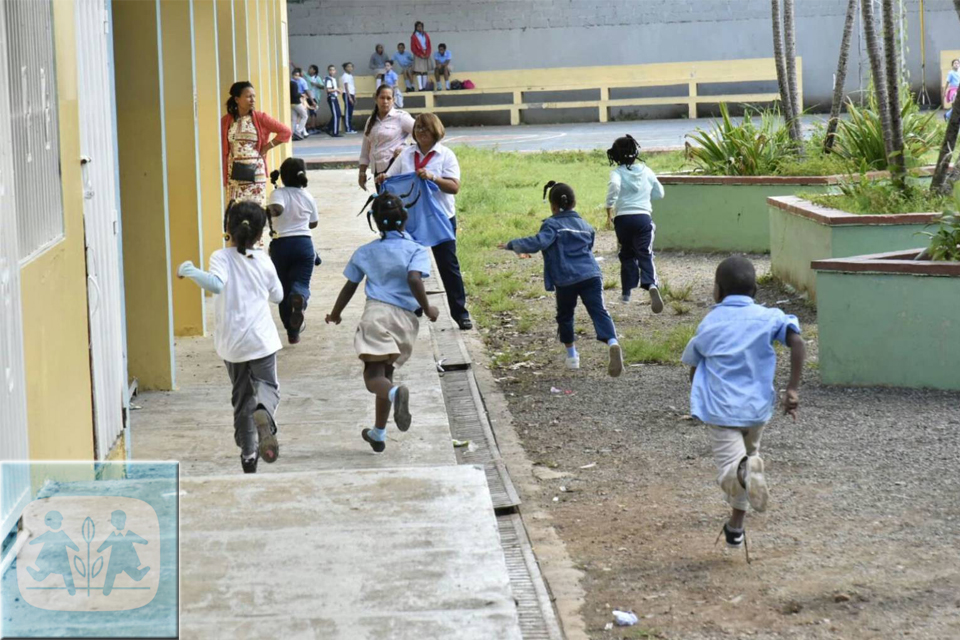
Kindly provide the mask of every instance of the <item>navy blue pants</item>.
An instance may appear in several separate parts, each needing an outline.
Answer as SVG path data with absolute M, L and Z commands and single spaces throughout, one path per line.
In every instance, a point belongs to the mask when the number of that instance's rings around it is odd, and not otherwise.
M 340 131 L 340 124 L 341 112 L 339 103 L 336 94 L 330 94 L 327 99 L 331 114 L 331 120 L 328 126 L 328 132 L 334 136 L 339 135 Z
M 603 295 L 603 283 L 601 277 L 595 277 L 567 286 L 556 286 L 556 292 L 558 333 L 560 341 L 567 345 L 575 342 L 574 325 L 574 314 L 578 298 L 583 302 L 593 322 L 597 335 L 597 339 L 605 343 L 616 337 L 616 330 L 612 319 L 604 304 Z
M 270 244 L 270 256 L 274 264 L 283 288 L 284 297 L 279 306 L 279 314 L 282 322 L 288 333 L 298 333 L 301 327 L 290 327 L 289 322 L 291 311 L 291 296 L 300 295 L 304 300 L 304 310 L 310 295 L 310 283 L 315 262 L 316 254 L 312 238 L 305 236 L 275 238 Z
M 642 214 L 616 216 L 614 220 L 614 226 L 620 249 L 618 256 L 621 263 L 621 282 L 623 295 L 629 295 L 631 291 L 638 286 L 647 291 L 652 286 L 659 286 L 654 261 L 653 245 L 656 226 L 649 215 Z
M 447 297 L 453 320 L 462 320 L 468 318 L 469 314 L 466 308 L 465 291 L 456 251 L 456 239 L 433 246 L 432 250 Z M 455 235 L 457 227 L 455 215 L 450 221 Z
M 344 117 L 345 129 L 347 133 L 353 132 L 352 121 L 354 105 L 349 96 L 345 91 L 343 94 L 344 110 Z

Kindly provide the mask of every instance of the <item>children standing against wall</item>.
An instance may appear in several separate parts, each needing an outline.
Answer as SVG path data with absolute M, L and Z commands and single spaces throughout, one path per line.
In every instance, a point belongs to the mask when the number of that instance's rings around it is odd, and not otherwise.
M 798 394 L 805 352 L 797 317 L 755 303 L 756 277 L 752 262 L 741 256 L 735 256 L 722 261 L 716 272 L 714 295 L 717 304 L 703 320 L 683 353 L 682 362 L 691 366 L 691 414 L 709 427 L 718 474 L 718 482 L 732 508 L 732 514 L 721 533 L 731 548 L 745 547 L 744 519 L 748 506 L 764 512 L 769 498 L 763 462 L 758 453 L 762 431 L 773 414 L 776 401 L 774 382 L 777 361 L 773 342 L 785 344 L 791 351 L 790 377 L 784 399 L 784 411 L 795 419 L 799 401 Z
M 663 309 L 663 301 L 660 293 L 653 252 L 653 246 L 656 226 L 652 219 L 652 200 L 663 198 L 664 190 L 653 171 L 638 159 L 640 146 L 632 136 L 628 135 L 617 139 L 607 153 L 609 161 L 617 166 L 610 173 L 606 203 L 608 224 L 614 226 L 620 248 L 622 299 L 624 303 L 629 302 L 632 290 L 638 286 L 649 291 L 653 313 L 660 313 Z
M 213 293 L 216 322 L 214 341 L 217 353 L 224 361 L 233 386 L 232 401 L 234 412 L 235 442 L 241 449 L 241 462 L 244 473 L 255 473 L 260 456 L 268 463 L 276 462 L 279 452 L 275 414 L 280 399 L 276 365 L 276 354 L 282 347 L 268 304 L 283 300 L 283 289 L 273 264 L 263 251 L 256 249 L 268 220 L 266 211 L 254 202 L 244 201 L 232 204 L 226 211 L 224 225 L 228 247 L 213 252 L 209 261 L 209 272 L 198 269 L 189 261 L 182 263 L 177 272 L 178 277 L 191 279 L 204 289 Z
M 339 95 L 341 91 L 338 86 L 336 78 L 336 67 L 330 64 L 327 69 L 327 76 L 324 77 L 324 88 L 326 92 L 326 100 L 331 112 L 331 121 L 328 128 L 329 134 L 333 137 L 340 137 L 340 119 L 342 116 L 339 104 Z
M 385 450 L 385 431 L 391 403 L 394 407 L 394 419 L 399 431 L 408 431 L 412 419 L 409 407 L 409 390 L 405 385 L 393 385 L 393 373 L 411 356 L 419 327 L 418 315 L 423 311 L 432 323 L 437 320 L 438 310 L 429 304 L 422 279 L 429 277 L 430 257 L 426 249 L 404 233 L 407 213 L 398 197 L 385 192 L 374 200 L 368 217 L 373 216 L 382 238 L 357 248 L 344 271 L 347 280 L 325 322 L 339 324 L 343 310 L 353 297 L 361 281 L 366 278 L 366 304 L 355 334 L 354 345 L 359 357 L 364 363 L 363 377 L 368 390 L 376 396 L 374 429 L 362 429 L 361 436 L 377 454 Z
M 618 377 L 623 369 L 622 351 L 617 339 L 615 326 L 604 304 L 602 272 L 592 252 L 596 231 L 575 212 L 576 199 L 572 188 L 565 184 L 551 181 L 544 186 L 544 199 L 548 192 L 552 216 L 543 221 L 538 235 L 512 240 L 499 248 L 515 251 L 517 254 L 543 252 L 545 289 L 556 292 L 559 338 L 567 350 L 566 363 L 569 369 L 579 369 L 579 355 L 574 345 L 574 313 L 578 297 L 582 300 L 594 324 L 598 339 L 609 346 L 608 375 Z
M 344 117 L 345 130 L 347 134 L 355 134 L 358 132 L 352 128 L 352 120 L 354 109 L 356 102 L 356 93 L 355 80 L 353 74 L 354 68 L 352 62 L 347 62 L 342 65 L 344 70 L 341 81 L 343 89 Z
M 284 187 L 272 190 L 266 210 L 274 217 L 273 225 L 276 236 L 271 242 L 269 252 L 283 288 L 283 299 L 279 305 L 279 313 L 290 344 L 297 344 L 305 327 L 304 315 L 310 295 L 310 284 L 316 256 L 311 230 L 318 226 L 318 211 L 316 201 L 306 189 L 308 183 L 304 161 L 300 158 L 291 157 L 284 161 L 279 171 L 275 170 L 270 174 L 271 182 L 276 187 L 278 178 L 282 178 Z

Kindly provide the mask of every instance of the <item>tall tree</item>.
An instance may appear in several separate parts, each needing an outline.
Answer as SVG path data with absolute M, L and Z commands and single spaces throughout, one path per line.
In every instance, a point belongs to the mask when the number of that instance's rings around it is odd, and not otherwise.
M 877 106 L 879 110 L 886 154 L 889 159 L 892 150 L 891 143 L 892 138 L 886 77 L 880 42 L 877 36 L 876 25 L 873 9 L 873 0 L 861 0 L 861 11 L 863 27 L 872 74 L 872 79 L 876 96 Z
M 955 99 L 942 144 L 940 150 L 936 167 L 931 186 L 931 192 L 949 192 L 952 180 L 947 180 L 947 173 L 955 149 L 960 128 L 960 107 Z M 960 19 L 960 0 L 954 0 L 955 9 Z
M 784 38 L 782 32 L 782 24 L 780 0 L 771 0 L 772 24 L 774 56 L 779 90 L 781 99 L 781 109 L 784 117 L 788 124 L 792 117 L 793 108 L 785 60 Z M 791 138 L 793 133 L 791 128 Z
M 796 141 L 802 140 L 800 122 L 800 113 L 802 109 L 800 102 L 796 63 L 796 48 L 795 9 L 794 0 L 784 0 L 784 27 L 785 61 L 791 104 L 791 138 Z
M 906 174 L 904 152 L 904 143 L 901 118 L 900 94 L 900 68 L 899 61 L 897 24 L 898 18 L 893 5 L 893 0 L 883 0 L 882 7 L 882 18 L 887 87 L 887 99 L 890 124 L 890 149 L 888 153 L 888 166 L 893 182 L 902 188 L 905 184 Z
M 830 152 L 834 144 L 836 131 L 843 101 L 845 80 L 852 33 L 856 15 L 858 0 L 849 0 L 846 15 L 840 49 L 831 108 L 831 113 L 826 132 L 823 149 L 824 154 Z

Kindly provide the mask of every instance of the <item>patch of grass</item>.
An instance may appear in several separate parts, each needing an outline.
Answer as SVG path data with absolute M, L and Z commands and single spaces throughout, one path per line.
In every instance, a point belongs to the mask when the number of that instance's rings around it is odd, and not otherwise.
M 678 301 L 671 301 L 670 304 L 671 310 L 675 313 L 673 314 L 680 316 L 685 315 L 690 312 L 690 308 L 684 305 Z
M 622 341 L 624 359 L 628 363 L 646 363 L 679 364 L 681 356 L 685 347 L 696 331 L 696 324 L 686 324 L 674 327 L 667 331 L 655 331 L 652 336 L 646 336 L 631 334 L 626 335 Z
M 765 286 L 774 284 L 777 280 L 771 271 L 769 271 L 758 276 L 756 280 L 758 286 Z
M 927 188 L 929 182 L 919 179 L 909 180 L 907 191 L 901 191 L 892 185 L 889 180 L 872 180 L 862 175 L 858 180 L 842 183 L 839 187 L 840 193 L 824 194 L 806 194 L 801 196 L 819 205 L 857 214 L 893 214 L 923 212 L 942 212 L 948 201 L 944 196 L 931 194 Z
M 603 289 L 608 290 L 616 288 L 619 284 L 619 280 L 615 278 L 605 278 L 603 282 Z

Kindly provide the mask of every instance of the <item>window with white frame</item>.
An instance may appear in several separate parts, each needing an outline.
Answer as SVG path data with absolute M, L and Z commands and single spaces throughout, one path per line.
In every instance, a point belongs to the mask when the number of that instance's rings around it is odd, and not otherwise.
M 14 175 L 17 185 L 15 193 L 19 254 L 21 262 L 35 256 L 64 236 L 64 225 L 61 188 L 60 161 L 52 6 L 52 0 L 4 0 L 0 4 L 5 14 L 5 43 L 7 50 L 8 74 Z

